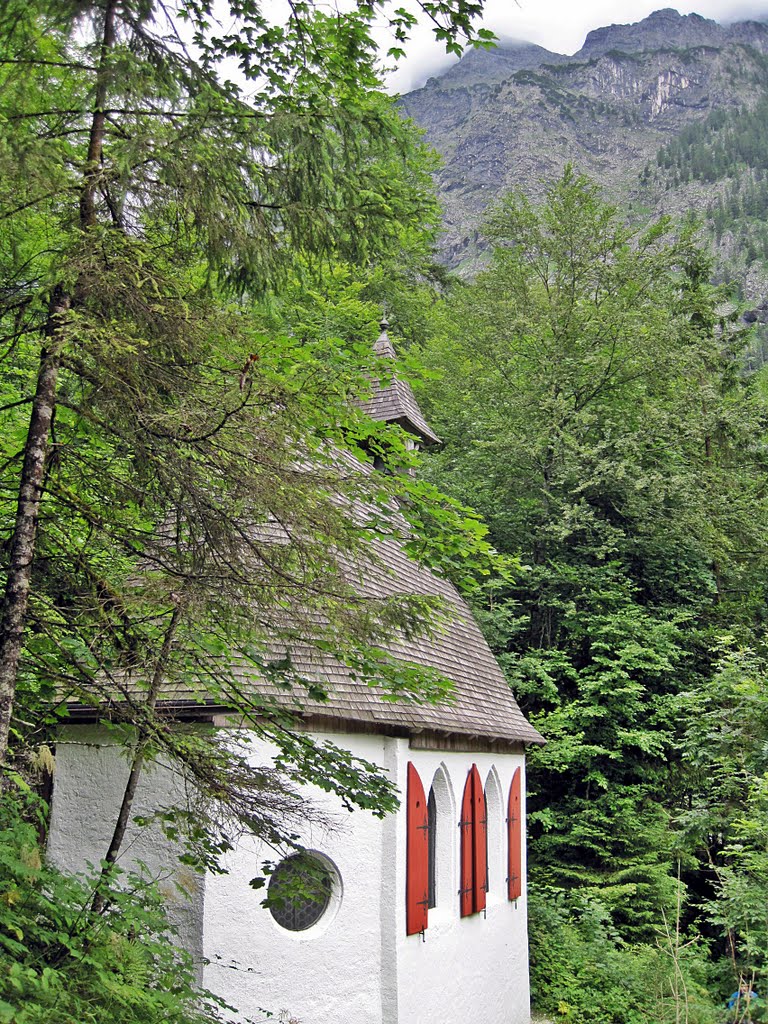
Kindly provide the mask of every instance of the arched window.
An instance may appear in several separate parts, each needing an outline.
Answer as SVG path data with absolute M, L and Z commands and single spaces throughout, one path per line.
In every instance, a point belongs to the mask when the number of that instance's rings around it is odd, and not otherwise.
M 437 901 L 436 879 L 437 843 L 437 830 L 438 826 L 437 811 L 437 804 L 433 786 L 431 786 L 427 806 L 428 838 L 428 909 L 435 908 Z
M 506 874 L 505 852 L 506 844 L 503 840 L 503 823 L 505 818 L 502 791 L 496 769 L 493 765 L 487 775 L 484 788 L 486 812 L 488 889 L 500 897 L 503 891 Z
M 488 806 L 487 793 L 484 789 L 483 798 L 483 815 L 485 847 L 485 878 L 484 889 L 487 894 L 490 887 L 490 866 L 488 854 L 488 847 L 489 843 L 488 836 Z
M 456 859 L 455 836 L 451 823 L 456 821 L 456 804 L 448 771 L 442 763 L 435 771 L 430 789 L 428 804 L 428 813 L 430 825 L 434 821 L 434 829 L 430 828 L 430 840 L 433 844 L 430 854 L 430 874 L 429 906 L 447 908 L 452 894 L 456 888 Z

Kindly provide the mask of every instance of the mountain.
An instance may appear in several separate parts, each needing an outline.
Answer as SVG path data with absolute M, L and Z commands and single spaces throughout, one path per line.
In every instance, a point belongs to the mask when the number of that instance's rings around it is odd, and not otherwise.
M 735 279 L 754 298 L 768 295 L 768 31 L 768 25 L 754 20 L 724 26 L 696 14 L 684 15 L 665 8 L 635 24 L 606 26 L 589 33 L 580 52 L 568 57 L 527 43 L 505 43 L 490 51 L 472 51 L 439 77 L 401 98 L 403 110 L 425 129 L 426 138 L 445 160 L 436 178 L 446 214 L 441 254 L 448 265 L 470 274 L 483 258 L 478 228 L 487 205 L 508 188 L 519 188 L 535 198 L 568 161 L 603 184 L 614 201 L 638 220 L 665 213 L 681 216 L 691 209 L 703 218 L 717 248 L 721 276 Z

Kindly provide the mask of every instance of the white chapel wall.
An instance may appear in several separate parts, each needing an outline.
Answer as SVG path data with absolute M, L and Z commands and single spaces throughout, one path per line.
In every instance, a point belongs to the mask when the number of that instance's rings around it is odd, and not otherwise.
M 364 811 L 346 812 L 336 798 L 310 786 L 305 789 L 335 824 L 331 830 L 314 826 L 301 838 L 306 845 L 329 859 L 339 871 L 340 887 L 323 919 L 306 932 L 290 932 L 279 926 L 261 903 L 265 891 L 248 886 L 264 859 L 276 859 L 273 851 L 245 840 L 228 857 L 229 874 L 202 879 L 176 862 L 177 849 L 155 829 L 132 830 L 120 861 L 125 865 L 140 859 L 166 880 L 166 890 L 182 942 L 198 957 L 208 961 L 202 981 L 248 1016 L 258 1019 L 261 1007 L 277 1014 L 284 1009 L 306 1024 L 528 1024 L 529 1006 L 525 892 L 515 907 L 506 897 L 506 806 L 513 770 L 523 767 L 523 755 L 411 750 L 407 740 L 362 734 L 321 735 L 386 768 L 405 794 L 407 763 L 414 762 L 427 794 L 434 779 L 438 808 L 437 845 L 437 906 L 430 910 L 426 935 L 405 935 L 405 810 L 381 820 Z M 126 759 L 107 732 L 79 726 L 68 731 L 58 745 L 49 857 L 67 871 L 84 870 L 86 861 L 97 862 L 107 847 L 128 770 Z M 489 797 L 489 813 L 502 818 L 489 826 L 490 885 L 486 914 L 459 917 L 459 808 L 467 772 L 475 762 Z M 175 776 L 163 767 L 147 772 L 138 790 L 135 814 L 170 805 L 185 797 Z M 190 902 L 181 901 L 169 878 L 179 870 L 191 893 Z M 271 752 L 267 745 L 253 741 L 253 764 L 266 764 Z
M 413 761 L 427 793 L 436 773 L 449 779 L 454 797 L 454 816 L 447 826 L 452 834 L 452 868 L 449 885 L 441 878 L 440 833 L 447 825 L 438 817 L 437 907 L 429 910 L 429 921 L 424 937 L 405 934 L 405 815 L 398 816 L 397 921 L 397 1014 L 384 1018 L 383 1024 L 520 1024 L 530 1021 L 526 891 L 516 905 L 506 898 L 506 816 L 509 787 L 516 767 L 524 771 L 524 756 L 512 754 L 403 750 L 399 771 L 399 785 L 404 789 L 407 760 Z M 461 918 L 459 912 L 459 810 L 466 777 L 474 762 L 485 786 L 490 772 L 493 786 L 498 784 L 501 801 L 489 800 L 489 809 L 501 814 L 501 820 L 489 826 L 490 885 L 485 912 Z
M 358 755 L 387 767 L 405 795 L 407 763 L 414 762 L 427 794 L 434 780 L 438 807 L 437 862 L 437 907 L 430 910 L 426 936 L 405 935 L 405 885 L 406 833 L 404 809 L 381 822 L 365 812 L 345 813 L 331 796 L 309 787 L 307 792 L 342 823 L 337 832 L 316 831 L 303 837 L 307 846 L 328 856 L 340 872 L 342 890 L 341 903 L 307 933 L 287 933 L 260 904 L 262 892 L 249 890 L 248 881 L 267 852 L 256 844 L 244 844 L 230 857 L 230 874 L 208 880 L 206 895 L 206 954 L 211 963 L 205 983 L 251 1015 L 259 1005 L 275 1012 L 284 1009 L 306 1024 L 529 1024 L 528 955 L 525 894 L 515 905 L 507 899 L 506 818 L 509 788 L 514 770 L 525 768 L 523 755 L 411 750 L 406 739 L 340 734 L 327 737 Z M 489 793 L 489 812 L 499 817 L 489 825 L 490 886 L 486 914 L 459 917 L 459 808 L 466 775 L 474 762 Z M 264 761 L 264 747 L 254 749 L 255 761 Z M 229 957 L 239 960 L 237 970 L 228 969 Z
M 395 816 L 381 820 L 364 811 L 347 812 L 336 798 L 313 786 L 301 789 L 330 818 L 333 828 L 311 827 L 301 836 L 304 846 L 327 857 L 338 871 L 342 893 L 333 895 L 331 905 L 319 923 L 306 931 L 290 932 L 278 925 L 269 911 L 261 906 L 264 890 L 253 890 L 248 883 L 259 871 L 263 859 L 275 859 L 274 851 L 254 841 L 245 840 L 227 857 L 228 874 L 207 879 L 205 921 L 206 986 L 223 996 L 246 1016 L 258 1017 L 259 1007 L 277 1013 L 284 1010 L 304 1024 L 382 1024 L 382 1002 L 387 963 L 395 950 L 385 934 L 394 935 L 394 899 L 382 868 L 394 859 Z M 337 743 L 358 756 L 396 771 L 397 741 L 380 735 L 326 735 L 320 737 Z M 273 752 L 267 744 L 254 741 L 251 754 L 253 764 L 264 764 Z
M 129 764 L 123 748 L 107 730 L 93 726 L 76 726 L 64 730 L 57 741 L 51 817 L 46 854 L 54 865 L 70 873 L 91 873 L 88 863 L 97 869 L 109 846 L 129 772 Z M 159 881 L 171 922 L 179 934 L 179 941 L 199 963 L 202 957 L 202 922 L 205 885 L 205 877 L 178 862 L 178 845 L 165 837 L 157 825 L 139 828 L 130 823 L 117 864 L 126 871 L 136 870 L 138 863 L 145 864 L 150 877 Z M 165 766 L 148 764 L 145 768 L 136 793 L 131 818 L 150 815 L 161 808 L 184 806 L 186 795 L 182 781 Z

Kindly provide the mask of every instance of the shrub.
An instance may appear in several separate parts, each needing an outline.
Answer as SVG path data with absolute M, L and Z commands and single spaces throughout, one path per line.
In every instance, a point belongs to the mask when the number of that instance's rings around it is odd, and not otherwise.
M 90 910 L 94 883 L 65 875 L 44 862 L 38 840 L 45 810 L 37 799 L 7 790 L 0 800 L 0 1024 L 101 1024 L 107 1020 L 112 1024 L 211 1024 L 222 1020 L 226 1007 L 209 994 L 197 991 L 191 958 L 169 939 L 171 931 L 156 890 L 148 881 L 124 874 L 109 891 L 104 910 L 96 915 Z
M 536 1010 L 572 1024 L 641 1024 L 675 1022 L 690 1024 L 716 1024 L 719 1011 L 708 994 L 706 954 L 696 942 L 689 942 L 677 947 L 665 937 L 656 945 L 624 943 L 611 926 L 608 913 L 597 901 L 585 899 L 576 893 L 551 890 L 531 894 L 529 905 L 529 927 L 532 999 Z

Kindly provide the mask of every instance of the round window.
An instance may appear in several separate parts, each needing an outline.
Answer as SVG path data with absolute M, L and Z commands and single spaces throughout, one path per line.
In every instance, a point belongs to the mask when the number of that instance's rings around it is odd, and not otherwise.
M 319 858 L 306 853 L 298 853 L 288 857 L 277 866 L 271 876 L 268 889 L 268 906 L 275 921 L 286 930 L 303 931 L 309 929 L 321 919 L 329 905 L 333 888 L 333 880 L 330 870 Z

